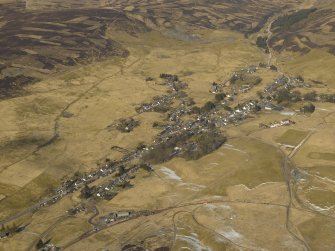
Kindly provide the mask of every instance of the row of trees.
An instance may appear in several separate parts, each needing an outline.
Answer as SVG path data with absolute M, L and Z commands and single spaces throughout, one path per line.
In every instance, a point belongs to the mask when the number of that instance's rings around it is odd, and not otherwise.
M 290 92 L 289 90 L 285 89 L 280 89 L 276 94 L 276 100 L 279 104 L 280 103 L 287 101 L 295 102 L 302 101 L 308 101 L 313 102 L 317 101 L 335 103 L 335 94 L 318 94 L 314 91 L 303 94 L 297 90 L 295 91 Z
M 156 164 L 165 162 L 169 160 L 175 156 L 179 156 L 188 159 L 197 159 L 212 152 L 220 147 L 226 141 L 226 137 L 218 131 L 214 129 L 199 133 L 193 134 L 190 132 L 184 132 L 169 139 L 157 145 L 152 149 L 151 149 L 143 155 L 143 161 L 147 163 Z

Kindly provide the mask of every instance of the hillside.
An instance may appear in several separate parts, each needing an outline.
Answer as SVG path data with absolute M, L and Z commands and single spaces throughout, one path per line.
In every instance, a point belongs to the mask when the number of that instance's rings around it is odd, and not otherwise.
M 278 12 L 286 8 L 290 8 L 300 2 L 295 0 L 277 1 L 273 1 L 263 0 L 259 1 L 253 0 L 229 0 L 225 1 L 213 0 L 209 1 L 203 0 L 193 1 L 189 0 L 181 1 L 168 0 L 153 4 L 149 1 L 134 0 L 128 1 L 108 0 L 107 5 L 114 9 L 127 11 L 142 20 L 145 20 L 153 26 L 162 29 L 169 29 L 179 27 L 186 29 L 197 29 L 201 28 L 220 29 L 231 29 L 246 34 L 258 32 L 266 22 L 269 17 Z
M 270 41 L 270 46 L 277 51 L 286 50 L 303 53 L 307 53 L 311 51 L 311 49 L 320 48 L 334 55 L 335 55 L 335 4 L 328 4 L 326 5 L 316 5 L 313 8 L 301 10 L 287 14 L 277 19 L 272 25 L 272 31 L 274 34 Z
M 116 20 L 119 21 L 114 24 L 114 28 L 118 28 L 133 35 L 136 33 L 144 32 L 148 30 L 145 25 L 135 20 L 129 18 L 125 15 L 112 10 L 100 9 L 90 10 L 80 9 L 46 12 L 25 12 L 23 5 L 16 8 L 4 5 L 1 9 L 2 20 L 0 34 L 0 71 L 1 75 L 0 80 L 1 98 L 13 95 L 24 86 L 39 81 L 52 74 L 63 71 L 74 65 L 83 64 L 96 60 L 100 60 L 109 57 L 127 57 L 129 53 L 121 44 L 117 42 L 111 37 L 106 38 L 106 32 L 109 26 Z M 133 29 L 134 25 L 137 29 Z
M 203 251 L 272 250 L 322 251 L 335 249 L 335 150 L 334 146 L 335 112 L 334 2 L 330 0 L 81 0 L 0 0 L 0 251 L 23 250 L 48 251 L 62 250 L 149 251 L 199 250 Z

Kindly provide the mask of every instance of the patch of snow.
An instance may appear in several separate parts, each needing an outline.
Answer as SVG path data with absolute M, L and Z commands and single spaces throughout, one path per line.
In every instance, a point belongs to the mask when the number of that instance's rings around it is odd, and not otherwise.
M 179 182 L 183 181 L 182 180 L 182 178 L 177 175 L 174 171 L 166 167 L 161 167 L 160 169 L 162 173 L 164 173 L 167 177 L 168 179 L 173 180 Z
M 308 200 L 308 204 L 315 210 L 319 212 L 320 212 L 328 211 L 334 209 L 335 207 L 334 205 L 329 207 L 321 207 L 314 204 L 309 201 Z
M 198 237 L 198 234 L 194 233 L 191 233 L 191 236 L 196 237 Z
M 230 231 L 225 231 L 221 233 L 224 236 L 228 239 L 234 241 L 242 239 L 244 237 L 239 233 L 237 232 L 233 229 L 228 230 Z
M 168 179 L 177 182 L 181 183 L 178 185 L 183 186 L 187 189 L 195 191 L 200 191 L 200 190 L 205 188 L 207 186 L 191 183 L 185 183 L 181 181 L 183 181 L 181 177 L 180 177 L 172 170 L 166 167 L 161 167 L 160 170 L 166 177 Z
M 272 185 L 278 184 L 281 182 L 265 182 L 263 183 L 262 183 L 253 188 L 253 189 L 258 188 L 263 186 Z M 249 190 L 251 190 L 250 188 Z
M 333 180 L 327 177 L 323 177 L 318 175 L 313 175 L 326 182 L 327 182 L 335 184 L 335 180 Z
M 230 147 L 235 147 L 233 145 L 229 144 L 225 144 L 225 146 Z
M 182 183 L 181 185 L 186 187 L 187 189 L 195 191 L 199 191 L 207 187 L 203 185 L 200 185 L 192 183 Z
M 218 209 L 230 210 L 232 208 L 228 205 L 224 205 L 226 204 L 222 205 L 206 204 L 205 207 L 211 211 L 215 211 L 213 210 Z
M 326 111 L 331 111 L 329 109 L 321 108 L 316 108 L 317 110 Z
M 191 247 L 191 249 L 190 248 L 190 247 L 181 247 L 183 248 L 192 250 L 195 251 L 212 251 L 212 249 L 208 247 L 203 245 L 199 240 L 198 238 L 192 236 L 178 235 L 176 236 L 178 241 L 179 240 L 180 240 L 185 242 L 189 244 Z
M 245 190 L 249 190 L 247 191 L 253 190 L 251 189 L 245 185 L 243 184 L 239 184 L 234 186 L 235 187 L 240 187 Z
M 281 115 L 290 116 L 292 116 L 296 114 L 295 112 L 291 111 L 283 111 L 285 112 L 280 112 Z
M 224 145 L 222 148 L 231 150 L 239 152 L 246 154 L 248 154 L 248 153 L 244 151 L 233 147 L 234 146 Z

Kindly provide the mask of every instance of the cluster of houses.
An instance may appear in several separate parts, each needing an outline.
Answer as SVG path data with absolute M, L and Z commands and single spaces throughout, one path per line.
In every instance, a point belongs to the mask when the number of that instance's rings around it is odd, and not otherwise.
M 237 106 L 230 112 L 228 112 L 228 114 L 224 116 L 219 116 L 215 118 L 215 125 L 218 127 L 226 126 L 229 124 L 237 124 L 241 121 L 249 117 L 251 113 L 255 113 L 261 109 L 257 100 L 251 100 L 246 102 L 245 102 Z
M 256 73 L 259 68 L 258 66 L 251 65 L 238 71 L 233 74 L 229 81 L 230 85 L 234 88 L 233 91 L 234 94 L 237 95 L 237 90 L 241 93 L 246 93 L 252 89 L 254 87 L 260 83 L 261 83 L 262 79 L 258 76 L 252 75 L 252 74 Z
M 131 211 L 120 211 L 116 212 L 112 212 L 104 216 L 100 217 L 99 216 L 98 225 L 106 225 L 119 220 L 127 219 L 131 217 L 135 216 L 135 212 Z
M 152 112 L 160 112 L 164 113 L 168 111 L 170 106 L 172 102 L 177 96 L 181 94 L 181 90 L 185 89 L 187 86 L 187 84 L 179 80 L 178 76 L 170 74 L 166 74 L 164 73 L 160 75 L 160 78 L 164 79 L 164 85 L 165 85 L 169 88 L 168 91 L 168 95 L 157 96 L 153 98 L 153 100 L 149 103 L 144 103 L 140 105 L 140 106 L 136 108 L 137 113 Z
M 68 210 L 67 209 L 67 213 L 71 215 L 75 215 L 81 212 L 82 212 L 86 211 L 86 207 L 83 205 L 78 205 L 80 206 L 76 206 Z
M 266 101 L 264 102 L 260 102 L 260 106 L 266 111 L 281 111 L 285 108 L 283 106 L 276 104 L 275 104 L 271 102 L 266 102 Z
M 41 208 L 49 206 L 54 204 L 66 195 L 74 192 L 84 188 L 89 184 L 103 177 L 116 173 L 119 167 L 123 165 L 140 156 L 145 149 L 138 148 L 133 151 L 129 152 L 122 157 L 119 161 L 108 161 L 103 165 L 99 165 L 99 168 L 90 172 L 80 174 L 76 174 L 72 177 L 63 182 L 63 184 L 54 191 L 54 194 L 41 200 L 37 205 L 33 207 L 33 210 L 38 210 Z M 122 175 L 124 176 L 117 177 L 115 181 L 111 182 L 110 189 L 107 185 L 105 189 L 104 187 L 100 187 L 92 189 L 92 196 L 109 200 L 115 197 L 116 193 L 110 190 L 113 183 L 116 185 L 120 185 L 125 183 L 124 179 L 126 175 Z M 130 169 L 130 173 L 134 172 L 134 168 Z M 136 166 L 137 169 L 142 167 L 140 166 Z M 81 210 L 78 208 L 73 211 Z
M 60 251 L 61 249 L 61 248 L 51 242 L 51 239 L 49 239 L 45 241 L 44 242 L 41 238 L 36 245 L 36 250 L 47 251 Z
M 252 89 L 253 85 L 252 87 L 250 84 L 243 84 L 245 85 L 241 85 L 239 89 L 241 91 L 239 92 L 245 93 Z
M 214 94 L 222 93 L 223 89 L 223 85 L 215 82 L 213 82 L 211 86 L 210 92 Z
M 148 216 L 153 214 L 153 211 L 143 210 L 141 211 L 120 211 L 112 212 L 106 215 L 99 217 L 98 222 L 98 224 L 97 224 L 100 228 L 112 223 L 119 221 L 135 218 L 142 216 Z
M 302 87 L 309 88 L 310 86 L 310 84 L 304 82 L 304 81 L 301 77 L 293 78 L 283 75 L 281 76 L 275 80 L 264 89 L 264 92 L 267 93 L 272 94 L 276 92 L 279 88 L 283 88 L 289 90 L 291 90 L 298 87 Z
M 295 123 L 295 122 L 289 119 L 285 119 L 280 121 L 275 121 L 268 124 L 261 123 L 259 126 L 259 127 L 264 129 L 269 128 L 274 128 L 283 126 L 287 126 L 294 125 Z
M 127 118 L 123 119 L 120 119 L 116 126 L 116 129 L 122 132 L 124 132 L 128 133 L 132 131 L 140 124 L 139 121 L 138 121 L 133 118 Z
M 175 98 L 176 97 L 176 93 L 173 93 L 169 95 L 158 96 L 153 98 L 152 102 L 148 103 L 144 103 L 140 105 L 140 106 L 136 108 L 136 112 L 138 113 L 151 112 L 163 112 L 163 113 L 167 111 L 172 102 Z
M 245 72 L 251 74 L 256 73 L 259 68 L 259 66 L 251 65 L 246 67 L 241 69 L 242 72 Z
M 130 166 L 127 170 L 125 167 L 118 165 L 119 169 L 119 171 L 116 177 L 98 186 L 95 186 L 91 187 L 85 186 L 81 191 L 82 194 L 84 198 L 88 198 L 92 197 L 98 199 L 112 200 L 118 193 L 115 190 L 115 188 L 122 188 L 131 187 L 130 180 L 134 178 L 134 174 L 140 169 L 144 169 L 148 171 L 151 171 L 143 164 L 136 164 L 138 165 L 134 165 Z
M 187 114 L 189 114 L 190 110 L 188 107 L 184 106 L 183 106 L 181 107 L 180 107 L 168 113 L 168 120 L 174 122 L 175 122 L 179 121 L 181 117 Z

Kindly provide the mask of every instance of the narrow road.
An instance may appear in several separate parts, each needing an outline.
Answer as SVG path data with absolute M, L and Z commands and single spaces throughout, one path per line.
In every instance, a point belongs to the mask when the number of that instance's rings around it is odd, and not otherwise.
M 93 219 L 97 217 L 100 213 L 97 207 L 95 206 L 94 205 L 93 210 L 94 214 L 88 219 L 88 223 L 94 226 L 96 226 L 96 225 L 93 221 Z

